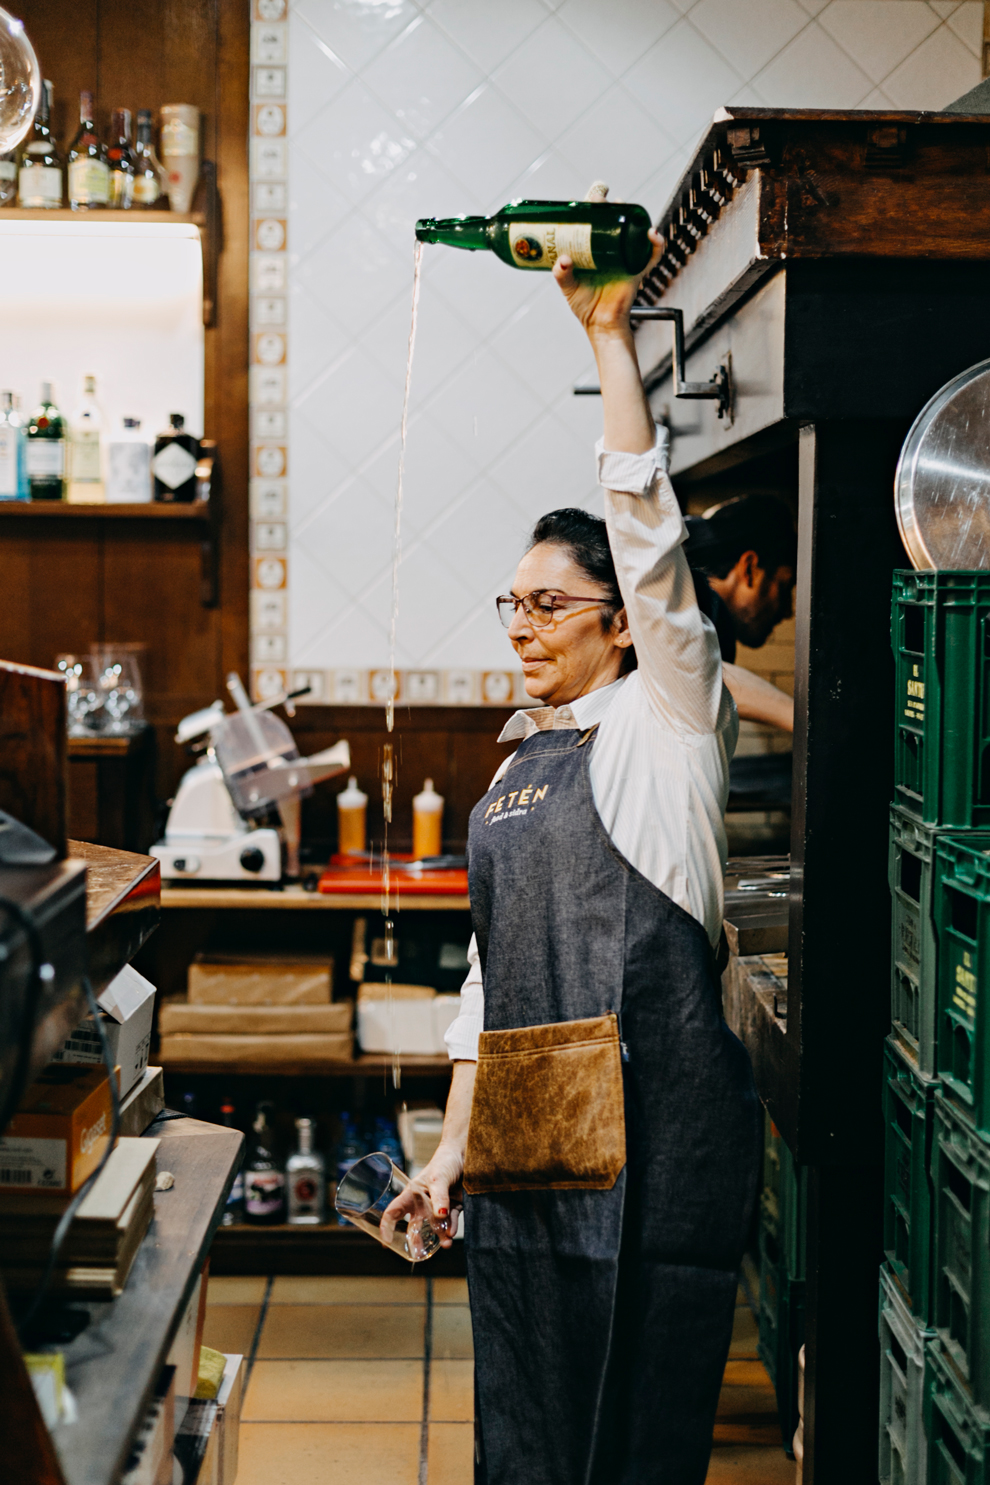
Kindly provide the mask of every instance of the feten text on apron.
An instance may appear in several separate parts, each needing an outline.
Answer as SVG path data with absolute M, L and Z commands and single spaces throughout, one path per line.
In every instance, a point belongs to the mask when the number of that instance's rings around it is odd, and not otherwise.
M 628 863 L 609 840 L 593 802 L 589 774 L 594 732 L 545 731 L 524 740 L 505 775 L 471 813 L 469 844 L 471 905 L 484 979 L 485 1029 L 499 1031 L 617 1013 L 629 1060 L 624 1066 L 627 1164 L 611 1189 L 523 1191 L 465 1196 L 465 1238 L 475 1347 L 477 1483 L 492 1485 L 704 1485 L 760 1153 L 759 1107 L 746 1051 L 725 1025 L 713 955 L 704 927 Z

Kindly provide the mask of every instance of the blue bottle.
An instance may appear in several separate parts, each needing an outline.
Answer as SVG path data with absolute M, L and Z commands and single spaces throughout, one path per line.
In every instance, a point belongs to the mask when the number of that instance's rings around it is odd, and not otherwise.
M 373 1148 L 388 1155 L 396 1167 L 401 1170 L 405 1169 L 404 1154 L 395 1123 L 388 1118 L 379 1116 L 375 1120 L 373 1142 Z
M 350 1113 L 345 1112 L 341 1114 L 342 1131 L 335 1152 L 335 1173 L 338 1183 L 353 1164 L 368 1152 L 359 1132 L 356 1122 Z M 348 1226 L 347 1218 L 337 1215 L 337 1225 Z
M 26 466 L 26 445 L 24 425 L 19 412 L 15 406 L 13 393 L 5 390 L 0 396 L 0 500 L 28 500 L 29 496 Z

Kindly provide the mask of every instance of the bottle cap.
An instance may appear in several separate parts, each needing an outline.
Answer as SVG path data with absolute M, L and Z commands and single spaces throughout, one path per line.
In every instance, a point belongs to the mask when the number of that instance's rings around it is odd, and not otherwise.
M 9 391 L 3 391 L 2 394 L 4 408 L 10 410 L 13 406 L 13 393 Z
M 348 778 L 347 788 L 337 796 L 338 808 L 347 809 L 355 809 L 367 807 L 368 796 L 359 789 L 357 779 L 354 775 Z
M 90 374 L 84 377 L 84 394 L 95 394 L 96 388 L 96 379 L 94 375 Z
M 41 385 L 41 399 L 42 403 L 49 404 L 54 401 L 53 394 L 53 383 L 49 381 L 43 381 Z
M 173 429 L 180 430 L 184 427 L 184 415 L 177 413 L 171 413 L 169 416 L 170 424 Z
M 438 813 L 442 811 L 444 806 L 444 798 L 434 790 L 432 779 L 428 778 L 424 782 L 423 791 L 413 798 L 413 810 L 417 811 Z
M 121 420 L 125 429 L 138 429 L 141 425 L 141 420 L 136 418 L 125 417 Z

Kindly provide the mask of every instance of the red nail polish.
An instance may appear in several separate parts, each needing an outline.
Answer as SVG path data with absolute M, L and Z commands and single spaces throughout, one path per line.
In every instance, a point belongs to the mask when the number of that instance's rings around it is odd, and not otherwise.
M 438 1209 L 438 1217 L 446 1217 L 448 1214 L 448 1210 L 445 1206 Z

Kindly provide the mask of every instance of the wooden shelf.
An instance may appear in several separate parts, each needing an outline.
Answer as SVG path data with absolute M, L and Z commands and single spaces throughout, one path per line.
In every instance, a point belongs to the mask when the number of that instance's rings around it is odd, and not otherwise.
M 393 1060 L 390 1055 L 374 1054 L 359 1054 L 356 1058 L 337 1061 L 304 1061 L 274 1064 L 267 1060 L 205 1061 L 161 1058 L 159 1053 L 159 1059 L 166 1075 L 203 1076 L 263 1077 L 267 1079 L 282 1077 L 366 1077 L 387 1076 L 391 1074 Z M 452 1064 L 446 1055 L 432 1056 L 404 1056 L 399 1060 L 403 1077 L 450 1076 Z
M 162 887 L 161 904 L 163 909 L 320 910 L 336 909 L 378 912 L 380 905 L 380 893 L 345 893 L 323 894 L 305 891 L 302 887 L 293 885 L 280 890 L 266 890 L 253 887 Z M 393 904 L 396 911 L 469 911 L 471 901 L 467 895 L 420 896 L 402 894 L 400 885 L 398 892 L 393 892 Z
M 154 224 L 186 224 L 202 228 L 207 225 L 206 213 L 174 213 L 164 210 L 150 210 L 136 209 L 124 210 L 98 209 L 90 211 L 75 211 L 69 208 L 48 209 L 4 208 L 0 214 L 0 224 L 13 221 L 24 222 L 83 222 L 143 225 Z
M 153 501 L 136 503 L 108 502 L 85 504 L 71 504 L 60 500 L 41 501 L 2 500 L 0 504 L 0 518 L 31 519 L 43 518 L 122 519 L 178 520 L 208 522 L 211 518 L 210 502 L 205 500 L 182 503 L 169 503 Z
M 239 1162 L 243 1138 L 240 1132 L 187 1119 L 162 1121 L 147 1131 L 163 1141 L 158 1153 L 158 1170 L 170 1170 L 176 1179 L 172 1190 L 154 1194 L 155 1218 L 136 1258 L 123 1294 L 113 1301 L 89 1302 L 73 1300 L 73 1309 L 87 1308 L 90 1324 L 64 1347 L 67 1379 L 78 1405 L 78 1422 L 53 1429 L 53 1439 L 67 1485 L 109 1485 L 118 1480 L 216 1230 Z
M 211 1274 L 285 1274 L 413 1276 L 419 1271 L 431 1277 L 463 1277 L 466 1272 L 466 1255 L 463 1241 L 456 1240 L 450 1249 L 442 1250 L 429 1260 L 428 1265 L 409 1265 L 367 1235 L 351 1226 L 341 1227 L 329 1224 L 311 1227 L 283 1224 L 270 1226 L 241 1224 L 217 1229 L 210 1255 Z

